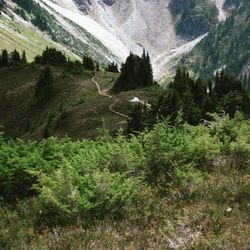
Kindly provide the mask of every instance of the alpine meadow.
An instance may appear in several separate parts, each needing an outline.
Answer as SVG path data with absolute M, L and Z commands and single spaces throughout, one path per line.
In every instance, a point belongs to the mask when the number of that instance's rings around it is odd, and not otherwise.
M 195 249 L 248 250 L 250 245 L 250 47 L 250 0 L 4 0 L 0 0 L 0 222 L 0 249 L 99 249 L 155 250 L 166 249 Z

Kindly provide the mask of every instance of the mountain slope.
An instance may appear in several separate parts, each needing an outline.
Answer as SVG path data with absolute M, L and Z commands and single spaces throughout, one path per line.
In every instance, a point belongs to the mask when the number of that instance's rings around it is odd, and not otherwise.
M 176 64 L 176 58 L 189 51 L 200 41 L 204 34 L 214 26 L 218 20 L 224 19 L 220 16 L 221 10 L 221 0 L 186 1 L 195 3 L 190 7 L 190 11 L 186 13 L 186 5 L 180 6 L 177 14 L 173 12 L 173 6 L 183 0 L 164 0 L 146 1 L 142 0 L 112 1 L 104 0 L 100 1 L 94 0 L 90 1 L 84 0 L 36 0 L 33 9 L 30 14 L 28 10 L 15 11 L 17 8 L 13 1 L 20 5 L 22 1 L 14 0 L 7 0 L 8 10 L 13 9 L 10 11 L 18 13 L 14 20 L 17 24 L 19 19 L 27 18 L 32 27 L 35 25 L 47 34 L 46 39 L 49 43 L 55 42 L 63 46 L 63 50 L 68 50 L 80 57 L 84 54 L 89 54 L 103 63 L 114 60 L 121 63 L 128 55 L 130 51 L 136 54 L 141 54 L 144 47 L 150 53 L 155 73 L 155 78 L 160 79 L 169 73 Z M 198 28 L 184 30 L 178 28 L 181 15 L 181 25 L 184 27 L 191 27 L 194 23 Z M 47 20 L 42 23 L 41 20 Z M 191 21 L 195 18 L 195 22 Z
M 118 60 L 116 56 L 111 53 L 101 42 L 81 27 L 66 18 L 59 16 L 54 12 L 47 8 L 42 8 L 44 7 L 39 1 L 39 4 L 32 1 L 26 1 L 31 3 L 31 7 L 27 7 L 30 5 L 21 4 L 21 1 L 6 1 L 6 6 L 0 18 L 1 24 L 1 28 L 0 33 L 3 39 L 0 43 L 0 47 L 10 49 L 16 48 L 19 50 L 27 50 L 28 59 L 33 59 L 36 54 L 40 53 L 47 46 L 53 46 L 62 50 L 71 57 L 79 59 L 84 55 L 91 55 L 96 60 L 102 63 L 106 63 L 113 60 Z
M 115 36 L 118 40 L 122 42 L 127 49 L 127 51 L 131 51 L 136 54 L 141 54 L 144 47 L 151 55 L 156 79 L 159 79 L 166 75 L 175 63 L 175 56 L 179 57 L 183 52 L 183 46 L 185 52 L 190 51 L 196 43 L 200 41 L 197 37 L 208 31 L 218 21 L 219 12 L 216 8 L 218 1 L 212 1 L 208 0 L 196 1 L 194 5 L 195 15 L 187 13 L 188 20 L 183 20 L 183 26 L 190 25 L 189 21 L 193 16 L 198 17 L 202 16 L 203 18 L 197 20 L 195 25 L 200 25 L 201 30 L 197 30 L 195 34 L 191 34 L 191 29 L 185 33 L 183 32 L 178 32 L 177 26 L 178 18 L 173 13 L 171 9 L 171 5 L 180 2 L 180 0 L 166 0 L 146 1 L 142 0 L 116 1 L 97 1 L 75 0 L 75 2 L 82 13 L 90 17 Z M 55 0 L 52 5 L 55 7 L 54 2 L 66 9 L 72 7 L 72 0 Z M 185 12 L 185 4 L 178 9 L 181 13 Z M 213 14 L 205 11 L 206 6 L 213 10 Z M 161 58 L 167 63 L 167 67 L 162 61 Z M 207 26 L 207 19 L 211 19 L 214 21 L 209 21 Z M 51 0 L 42 0 L 48 3 Z M 192 30 L 196 29 L 194 26 Z M 88 32 L 94 32 L 90 30 Z
M 187 1 L 179 0 L 171 0 L 169 4 L 170 10 L 174 17 L 176 25 L 176 30 L 177 34 L 180 34 L 190 38 L 194 38 L 199 36 L 209 31 L 211 27 L 215 25 L 220 17 L 218 17 L 218 10 L 216 5 L 211 1 L 201 1 L 185 0 Z
M 236 1 L 227 1 L 225 6 L 231 9 L 231 14 L 225 22 L 220 24 L 214 29 L 196 46 L 194 50 L 183 58 L 182 65 L 192 69 L 196 73 L 204 77 L 208 78 L 212 76 L 217 69 L 225 68 L 232 75 L 239 76 L 250 73 L 250 39 L 249 41 L 250 33 L 250 2 L 247 0 Z
M 9 51 L 16 49 L 20 51 L 25 50 L 27 57 L 29 61 L 33 60 L 35 55 L 39 54 L 48 46 L 52 46 L 64 51 L 71 57 L 76 58 L 76 55 L 72 54 L 68 49 L 56 42 L 52 41 L 48 35 L 42 32 L 28 21 L 26 21 L 14 12 L 15 8 L 13 4 L 7 2 L 7 7 L 5 11 L 1 13 L 0 20 L 0 48 L 5 49 Z

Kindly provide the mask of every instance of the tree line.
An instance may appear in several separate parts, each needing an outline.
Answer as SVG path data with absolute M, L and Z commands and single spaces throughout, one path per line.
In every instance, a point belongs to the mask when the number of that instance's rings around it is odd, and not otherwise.
M 196 79 L 191 78 L 186 70 L 178 69 L 172 82 L 167 87 L 158 97 L 156 102 L 152 106 L 152 110 L 147 110 L 143 105 L 137 105 L 131 115 L 132 118 L 129 122 L 128 132 L 139 131 L 155 126 L 153 125 L 159 120 L 157 119 L 168 118 L 171 123 L 175 123 L 180 111 L 182 115 L 182 119 L 190 124 L 195 125 L 199 124 L 206 120 L 211 120 L 209 113 L 218 113 L 227 114 L 232 118 L 238 110 L 248 116 L 250 116 L 250 101 L 249 94 L 241 82 L 241 81 L 234 77 L 230 76 L 223 70 L 217 72 L 215 77 L 207 82 L 199 78 L 195 80 Z
M 82 73 L 83 70 L 88 70 L 92 71 L 95 70 L 100 71 L 100 66 L 98 61 L 94 61 L 90 56 L 85 56 L 82 58 L 82 62 L 75 60 L 74 61 L 70 59 L 61 51 L 55 48 L 51 48 L 47 47 L 42 53 L 41 55 L 36 55 L 34 59 L 33 63 L 41 65 L 48 65 L 53 66 L 64 67 L 66 72 L 73 73 Z M 15 65 L 15 66 L 23 64 L 27 64 L 27 60 L 25 50 L 20 54 L 16 49 L 9 53 L 5 48 L 0 54 L 0 67 L 6 67 Z M 119 71 L 117 63 L 113 62 L 105 67 L 105 71 L 118 73 Z
M 27 62 L 27 60 L 25 51 L 24 50 L 20 56 L 20 54 L 16 49 L 10 53 L 8 53 L 8 51 L 4 49 L 1 53 L 0 56 L 0 67 L 15 66 L 28 63 Z
M 115 84 L 113 90 L 116 91 L 120 91 L 133 90 L 141 87 L 145 87 L 149 86 L 153 84 L 153 71 L 150 59 L 149 54 L 145 52 L 145 50 L 144 49 L 142 56 L 140 57 L 131 53 L 130 54 L 126 60 L 126 61 L 122 66 L 120 75 Z
M 105 70 L 106 71 L 108 72 L 119 73 L 119 69 L 118 64 L 113 61 L 113 62 L 106 67 Z

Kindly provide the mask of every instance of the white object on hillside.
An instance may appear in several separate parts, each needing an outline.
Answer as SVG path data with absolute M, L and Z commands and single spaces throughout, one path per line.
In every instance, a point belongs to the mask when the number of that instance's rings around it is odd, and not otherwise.
M 134 97 L 134 98 L 130 100 L 130 102 L 135 103 L 140 103 L 140 99 L 138 97 Z

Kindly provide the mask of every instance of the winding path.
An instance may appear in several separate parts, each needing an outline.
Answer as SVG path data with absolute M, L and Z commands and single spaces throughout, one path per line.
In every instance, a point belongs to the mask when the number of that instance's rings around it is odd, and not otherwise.
M 96 85 L 99 95 L 107 97 L 112 98 L 112 96 L 108 95 L 101 91 L 100 87 L 98 83 L 95 79 L 95 77 L 93 77 L 92 80 L 92 82 Z
M 92 81 L 95 85 L 98 91 L 99 95 L 106 97 L 111 98 L 113 98 L 113 104 L 112 102 L 109 106 L 110 113 L 111 112 L 117 115 L 127 119 L 130 119 L 130 117 L 113 109 L 113 107 L 116 103 L 118 100 L 119 99 L 115 98 L 114 99 L 113 96 L 106 94 L 111 88 L 109 88 L 103 91 L 102 92 L 98 82 L 95 80 L 95 76 L 94 78 L 93 76 Z

